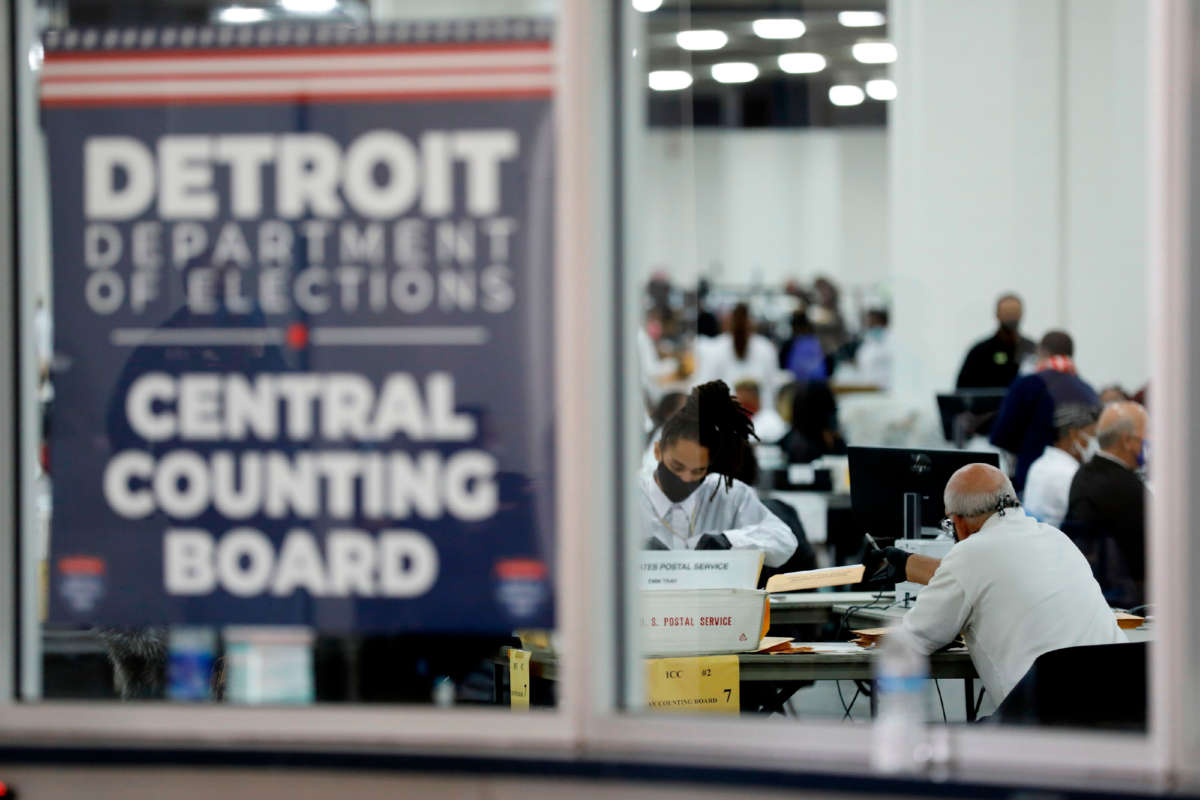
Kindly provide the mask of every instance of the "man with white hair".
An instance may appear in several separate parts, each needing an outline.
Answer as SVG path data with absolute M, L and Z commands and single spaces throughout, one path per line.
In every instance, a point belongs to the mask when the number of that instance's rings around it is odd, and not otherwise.
M 928 655 L 962 634 L 973 662 L 992 702 L 998 706 L 1041 654 L 1066 647 L 1126 642 L 1084 556 L 1062 532 L 1025 514 L 1007 476 L 988 464 L 970 464 L 955 472 L 943 493 L 947 518 L 943 525 L 954 533 L 957 543 L 943 560 L 885 550 L 885 559 L 908 580 L 927 584 L 901 624 L 920 651 Z
M 1070 486 L 1068 508 L 1063 528 L 1093 559 L 1102 589 L 1113 604 L 1131 608 L 1145 602 L 1145 486 L 1137 471 L 1144 464 L 1148 416 L 1144 407 L 1134 401 L 1112 403 L 1104 409 L 1097 424 L 1097 435 L 1100 451 L 1078 470 Z

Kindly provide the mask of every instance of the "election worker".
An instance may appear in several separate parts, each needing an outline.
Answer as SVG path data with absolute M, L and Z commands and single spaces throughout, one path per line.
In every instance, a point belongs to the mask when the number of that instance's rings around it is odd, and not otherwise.
M 996 319 L 999 327 L 992 336 L 976 343 L 969 350 L 963 362 L 956 383 L 957 389 L 1007 388 L 1018 376 L 1022 360 L 1033 354 L 1035 347 L 1034 342 L 1021 335 L 1019 329 L 1023 313 L 1023 304 L 1020 298 L 1014 294 L 1006 294 L 998 299 L 996 306 Z
M 1097 424 L 1098 453 L 1077 471 L 1069 488 L 1069 501 L 1063 529 L 1093 559 L 1098 579 L 1109 602 L 1116 606 L 1131 608 L 1145 603 L 1146 555 L 1145 518 L 1148 490 L 1138 471 L 1145 461 L 1148 415 L 1144 407 L 1132 401 L 1113 403 L 1105 408 Z
M 899 576 L 926 585 L 901 623 L 919 649 L 926 655 L 953 641 L 961 632 L 975 667 L 993 703 L 998 706 L 1041 654 L 1068 647 L 1126 642 L 1084 556 L 1064 533 L 1025 514 L 1008 477 L 991 465 L 976 463 L 961 468 L 950 478 L 944 491 L 945 526 L 952 530 L 957 541 L 945 558 L 938 560 L 891 548 L 869 554 L 867 569 L 886 561 Z
M 750 439 L 755 433 L 749 413 L 731 395 L 727 383 L 715 381 L 694 388 L 682 409 L 668 419 L 654 448 L 658 466 L 641 477 L 641 505 L 646 527 L 646 549 L 754 549 L 763 551 L 766 566 L 778 567 L 787 561 L 797 547 L 797 540 L 788 527 L 764 506 L 753 489 L 733 476 L 744 473 L 754 457 Z
M 1077 374 L 1073 357 L 1074 347 L 1072 338 L 1067 332 L 1055 330 L 1045 334 L 1038 346 L 1038 360 L 1034 373 L 1020 377 L 1009 387 L 991 427 L 990 440 L 992 444 L 1016 455 L 1013 483 L 1018 492 L 1023 492 L 1029 468 L 1058 437 L 1053 421 L 1055 409 L 1065 404 L 1099 405 L 1099 398 L 1093 388 Z
M 1087 463 L 1098 450 L 1096 435 L 1098 410 L 1090 405 L 1069 403 L 1060 405 L 1054 412 L 1054 422 L 1057 438 L 1053 444 L 1047 445 L 1040 457 L 1031 465 L 1027 476 L 1023 498 L 1026 511 L 1043 522 L 1060 528 L 1067 513 L 1071 484 L 1081 464 Z

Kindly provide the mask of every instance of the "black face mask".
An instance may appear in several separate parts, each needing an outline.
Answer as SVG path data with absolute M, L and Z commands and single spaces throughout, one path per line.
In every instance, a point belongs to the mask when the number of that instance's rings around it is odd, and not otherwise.
M 656 471 L 658 482 L 665 496 L 674 503 L 680 503 L 693 493 L 703 483 L 703 478 L 692 482 L 685 481 L 680 478 L 660 461 Z

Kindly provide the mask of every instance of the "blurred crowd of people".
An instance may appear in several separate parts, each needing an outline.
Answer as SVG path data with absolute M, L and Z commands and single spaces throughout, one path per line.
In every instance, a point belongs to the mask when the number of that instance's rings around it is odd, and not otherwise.
M 1145 599 L 1145 514 L 1147 487 L 1146 387 L 1132 393 L 1115 384 L 1096 389 L 1076 369 L 1074 340 L 1066 330 L 1050 330 L 1035 342 L 1020 333 L 1024 310 L 1021 298 L 1011 293 L 997 298 L 995 332 L 968 348 L 957 377 L 956 393 L 991 405 L 972 401 L 950 428 L 967 432 L 968 447 L 990 447 L 1003 451 L 1011 483 L 1032 516 L 1064 531 L 1087 556 L 1109 602 L 1125 607 L 1138 606 Z M 790 281 L 782 291 L 751 293 L 715 290 L 702 280 L 693 291 L 673 286 L 665 276 L 657 275 L 647 285 L 644 325 L 638 333 L 642 386 L 648 416 L 645 467 L 652 470 L 662 460 L 654 448 L 666 423 L 684 407 L 693 389 L 721 380 L 750 414 L 758 443 L 778 446 L 789 463 L 805 463 L 846 452 L 838 417 L 838 397 L 848 392 L 885 391 L 891 386 L 892 354 L 887 303 L 880 297 L 858 302 L 849 322 L 839 288 L 826 277 L 806 285 Z M 735 476 L 753 484 L 754 475 Z
M 725 381 L 752 415 L 759 442 L 782 446 L 790 462 L 808 462 L 827 454 L 843 453 L 845 445 L 838 426 L 836 394 L 844 391 L 885 390 L 890 385 L 892 364 L 886 301 L 876 296 L 860 302 L 854 322 L 848 324 L 839 288 L 829 278 L 819 277 L 808 286 L 791 280 L 781 292 L 751 296 L 731 292 L 719 293 L 702 279 L 693 291 L 675 287 L 664 275 L 655 275 L 647 286 L 644 324 L 638 333 L 639 358 L 651 438 L 667 418 L 681 407 L 690 388 L 714 380 Z

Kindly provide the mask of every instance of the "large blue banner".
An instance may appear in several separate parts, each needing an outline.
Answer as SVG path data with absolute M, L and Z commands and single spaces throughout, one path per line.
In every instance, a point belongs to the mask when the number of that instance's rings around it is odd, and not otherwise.
M 552 56 L 544 23 L 509 21 L 463 25 L 349 29 L 311 26 L 53 32 L 47 36 L 41 101 L 51 169 L 56 373 L 50 457 L 54 487 L 50 614 L 52 621 L 131 625 L 166 622 L 304 624 L 328 631 L 499 631 L 552 625 L 553 502 L 552 239 L 553 207 Z

